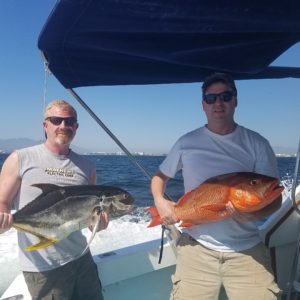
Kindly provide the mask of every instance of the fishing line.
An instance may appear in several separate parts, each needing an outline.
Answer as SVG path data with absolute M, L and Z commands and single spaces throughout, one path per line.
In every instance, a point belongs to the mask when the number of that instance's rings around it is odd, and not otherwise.
M 98 124 L 113 140 L 124 152 L 134 165 L 140 169 L 145 176 L 151 181 L 152 176 L 147 171 L 134 157 L 128 150 L 120 141 L 109 129 L 98 117 L 73 89 L 67 89 L 71 94 L 81 105 L 90 115 Z M 176 254 L 177 250 L 176 249 L 176 242 L 178 239 L 180 235 L 180 231 L 177 229 L 175 225 L 165 225 L 165 227 L 170 230 L 168 230 L 168 235 L 170 242 L 170 244 L 175 254 Z M 171 198 L 165 193 L 165 197 L 169 200 L 171 200 Z M 161 247 L 161 256 L 163 251 Z M 164 234 L 165 230 L 162 229 Z M 163 236 L 162 239 L 163 241 Z
M 46 107 L 46 103 L 48 88 L 48 79 L 50 72 L 50 71 L 48 67 L 48 62 L 44 61 L 44 77 L 43 94 L 43 105 L 44 109 Z
M 160 264 L 162 259 L 163 254 L 164 242 L 164 234 L 166 229 L 165 225 L 162 225 L 162 231 L 161 238 L 160 251 L 159 255 L 158 264 Z
M 47 60 L 45 58 L 42 51 L 42 55 L 44 58 L 44 76 L 43 93 L 43 108 L 42 115 L 44 119 L 44 113 L 46 106 L 46 101 L 47 99 L 49 75 L 51 75 L 51 72 L 49 68 L 49 64 Z M 45 138 L 46 140 L 47 138 L 47 136 L 45 131 L 43 129 L 43 134 Z
M 134 164 L 138 167 L 146 177 L 151 181 L 152 176 L 148 173 L 146 169 L 139 163 L 127 149 L 117 138 L 108 128 L 97 116 L 81 98 L 72 88 L 66 90 L 70 91 L 69 92 L 90 115 L 98 124 L 113 140 L 124 152 L 127 156 L 132 162 Z M 177 251 L 176 247 L 176 243 L 181 234 L 181 232 L 177 229 L 175 225 L 163 225 L 169 230 L 167 235 L 169 239 L 170 245 L 173 251 L 176 256 Z M 43 51 L 41 51 L 45 64 L 45 82 L 47 77 L 48 80 L 48 73 L 50 74 L 51 72 L 48 67 L 48 60 Z M 164 195 L 168 200 L 172 200 L 165 192 Z M 45 88 L 44 97 L 45 102 L 47 88 Z M 163 249 L 161 247 L 160 251 L 162 256 Z M 166 231 L 162 229 L 163 233 Z M 43 86 L 47 87 L 46 85 Z M 163 243 L 163 236 L 162 241 Z M 47 69 L 47 74 L 46 72 Z

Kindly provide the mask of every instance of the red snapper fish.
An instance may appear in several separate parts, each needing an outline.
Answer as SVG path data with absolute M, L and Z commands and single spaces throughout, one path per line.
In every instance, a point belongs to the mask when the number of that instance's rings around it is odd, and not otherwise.
M 230 216 L 225 206 L 230 200 L 237 211 L 250 213 L 258 211 L 267 206 L 280 196 L 284 188 L 280 183 L 279 179 L 256 173 L 248 172 L 236 172 L 217 176 L 210 178 L 191 191 L 184 194 L 174 206 L 174 213 L 181 222 L 180 226 L 185 227 L 222 220 Z M 148 227 L 152 227 L 163 223 L 156 208 L 147 208 L 153 218 Z

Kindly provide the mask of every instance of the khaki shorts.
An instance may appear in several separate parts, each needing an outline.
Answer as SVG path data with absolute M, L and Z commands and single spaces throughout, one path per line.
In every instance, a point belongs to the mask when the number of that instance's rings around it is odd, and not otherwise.
M 97 268 L 89 252 L 78 259 L 60 267 L 49 271 L 41 272 L 23 272 L 28 288 L 33 300 L 75 300 L 83 299 L 94 300 L 103 300 L 100 281 L 98 277 L 98 273 Z
M 224 286 L 227 295 L 230 300 L 271 300 L 280 299 L 280 290 L 274 280 L 273 274 L 271 270 L 269 253 L 265 246 L 261 243 L 254 247 L 248 250 L 240 252 L 222 252 L 211 250 L 201 245 L 187 234 L 183 233 L 178 241 L 177 252 L 177 264 L 175 273 L 172 277 L 173 287 L 170 300 L 214 300 L 218 299 L 221 287 Z

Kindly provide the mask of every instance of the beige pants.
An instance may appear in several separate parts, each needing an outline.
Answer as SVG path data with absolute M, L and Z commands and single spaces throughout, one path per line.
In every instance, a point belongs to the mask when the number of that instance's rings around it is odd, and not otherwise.
M 215 251 L 205 248 L 187 234 L 182 234 L 178 242 L 177 251 L 177 260 L 176 273 L 172 276 L 173 286 L 170 300 L 214 300 L 218 299 L 221 286 L 223 285 L 230 300 L 267 300 L 280 299 L 280 290 L 274 280 L 270 265 L 270 259 L 268 251 L 262 243 L 251 249 L 241 252 L 221 252 Z

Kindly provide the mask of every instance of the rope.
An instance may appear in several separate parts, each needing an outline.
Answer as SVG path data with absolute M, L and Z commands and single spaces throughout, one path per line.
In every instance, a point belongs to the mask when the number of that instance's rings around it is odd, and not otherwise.
M 147 171 L 134 157 L 127 149 L 117 138 L 108 128 L 98 117 L 88 106 L 73 89 L 68 89 L 68 90 L 71 94 L 91 116 L 98 124 L 113 140 L 124 152 L 128 157 L 142 172 L 149 180 L 151 180 L 151 176 L 150 175 Z M 168 236 L 170 240 L 170 244 L 172 247 L 175 254 L 176 254 L 176 243 L 177 239 L 180 234 L 179 230 L 173 225 L 164 225 L 166 230 L 167 228 L 168 230 Z M 161 244 L 163 244 L 163 237 L 165 230 L 163 229 L 162 235 Z M 165 197 L 170 200 L 172 199 L 166 194 L 165 193 Z M 161 257 L 163 251 L 161 246 Z

